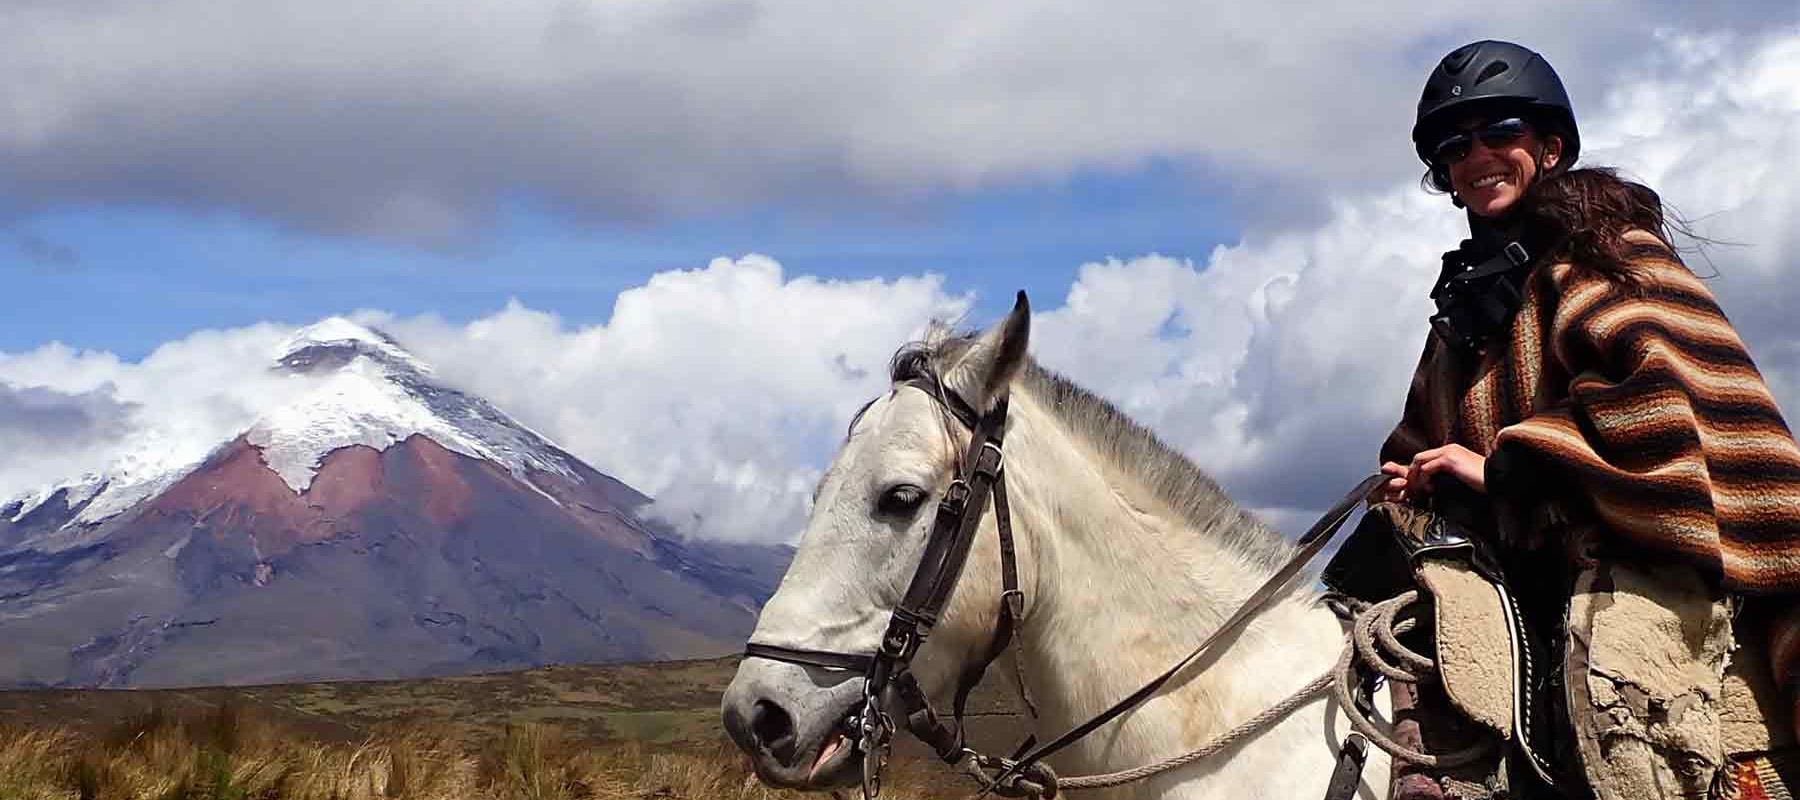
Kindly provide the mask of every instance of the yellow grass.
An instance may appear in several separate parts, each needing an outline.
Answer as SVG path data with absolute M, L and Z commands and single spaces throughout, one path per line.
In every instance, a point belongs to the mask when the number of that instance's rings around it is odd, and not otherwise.
M 741 756 L 724 741 L 708 747 L 656 748 L 634 742 L 589 744 L 568 740 L 554 727 L 532 724 L 509 726 L 500 737 L 484 743 L 466 744 L 446 732 L 412 728 L 382 734 L 354 744 L 313 741 L 280 731 L 229 705 L 196 717 L 180 718 L 157 709 L 129 719 L 99 734 L 0 726 L 0 800 L 622 800 L 690 798 L 713 800 L 768 800 L 803 796 L 765 788 L 748 772 Z M 926 796 L 921 785 L 898 773 L 882 796 L 903 800 Z

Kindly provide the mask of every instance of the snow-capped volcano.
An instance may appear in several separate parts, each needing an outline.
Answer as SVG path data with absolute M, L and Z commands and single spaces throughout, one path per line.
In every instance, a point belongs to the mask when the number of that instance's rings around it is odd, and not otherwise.
M 574 477 L 568 458 L 545 439 L 483 400 L 434 382 L 431 369 L 386 335 L 341 317 L 332 317 L 298 331 L 271 355 L 271 369 L 282 373 L 292 384 L 291 393 L 258 413 L 259 419 L 244 435 L 261 451 L 264 461 L 298 494 L 308 489 L 323 457 L 341 448 L 359 444 L 380 451 L 418 434 L 453 452 L 501 464 L 523 481 L 532 470 Z M 152 432 L 147 441 L 101 473 L 89 473 L 47 487 L 0 506 L 13 523 L 55 497 L 75 511 L 67 526 L 99 524 L 169 487 L 204 462 L 191 457 L 192 448 L 173 447 Z
M 0 504 L 0 623 L 20 646 L 0 655 L 0 682 L 93 685 L 184 684 L 405 675 L 570 661 L 695 655 L 729 651 L 748 631 L 756 607 L 772 590 L 788 550 L 681 542 L 637 515 L 649 498 L 583 463 L 488 402 L 447 385 L 390 336 L 342 318 L 331 318 L 299 331 L 269 355 L 269 395 L 239 434 L 202 446 L 171 433 L 148 432 L 115 465 Z
M 283 349 L 277 363 L 294 376 L 313 379 L 295 400 L 269 410 L 248 433 L 249 441 L 261 449 L 267 462 L 297 493 L 306 490 L 323 455 L 345 446 L 360 444 L 380 451 L 413 435 L 424 435 L 450 451 L 502 464 L 523 481 L 532 470 L 573 477 L 575 473 L 568 459 L 543 437 L 508 417 L 488 402 L 433 382 L 430 369 L 386 336 L 342 318 L 332 318 L 300 331 Z

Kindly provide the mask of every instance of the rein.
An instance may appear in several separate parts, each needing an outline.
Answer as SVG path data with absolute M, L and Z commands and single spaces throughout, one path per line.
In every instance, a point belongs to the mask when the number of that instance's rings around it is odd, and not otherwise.
M 987 756 L 964 745 L 963 709 L 969 693 L 1011 641 L 1023 617 L 1023 592 L 1019 589 L 1014 542 L 1005 488 L 1001 445 L 1008 410 L 1005 398 L 982 415 L 933 376 L 903 382 L 926 392 L 973 433 L 959 473 L 940 500 L 925 551 L 900 604 L 894 608 L 876 653 L 868 654 L 813 650 L 747 642 L 745 655 L 828 669 L 861 672 L 864 676 L 863 706 L 845 719 L 846 728 L 863 757 L 862 788 L 865 800 L 873 800 L 880 794 L 880 778 L 896 727 L 880 701 L 890 685 L 894 690 L 908 730 L 951 766 L 970 759 L 971 773 L 985 784 L 981 794 L 1054 796 L 1059 779 L 1042 761 L 1145 702 L 1167 683 L 1241 629 L 1275 599 L 1290 589 L 1291 582 L 1325 547 L 1354 510 L 1386 477 L 1378 474 L 1366 478 L 1341 499 L 1298 540 L 1296 552 L 1216 629 L 1179 662 L 1097 715 L 1042 746 L 1029 737 L 1011 759 Z M 956 692 L 951 725 L 945 723 L 929 703 L 908 666 L 960 578 L 991 494 L 1000 546 L 1002 581 L 999 621 L 985 657 L 963 673 Z

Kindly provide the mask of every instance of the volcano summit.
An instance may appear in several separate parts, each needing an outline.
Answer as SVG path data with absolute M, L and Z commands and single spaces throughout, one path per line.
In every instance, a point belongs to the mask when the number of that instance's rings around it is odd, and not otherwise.
M 432 675 L 576 662 L 655 659 L 722 654 L 738 647 L 792 554 L 790 549 L 689 541 L 641 515 L 650 498 L 580 461 L 488 403 L 436 381 L 430 368 L 378 331 L 335 317 L 298 332 L 272 358 L 284 390 L 251 427 L 197 463 L 169 463 L 153 453 L 0 504 L 0 686 L 174 686 Z

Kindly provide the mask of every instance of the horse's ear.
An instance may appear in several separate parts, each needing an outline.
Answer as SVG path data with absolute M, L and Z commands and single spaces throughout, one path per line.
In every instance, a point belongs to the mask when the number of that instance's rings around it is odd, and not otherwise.
M 961 395 L 980 413 L 985 413 L 1007 395 L 1011 383 L 1025 363 L 1030 330 L 1030 309 L 1025 291 L 1019 291 L 1014 308 L 1005 319 L 983 332 L 945 374 L 945 383 Z

